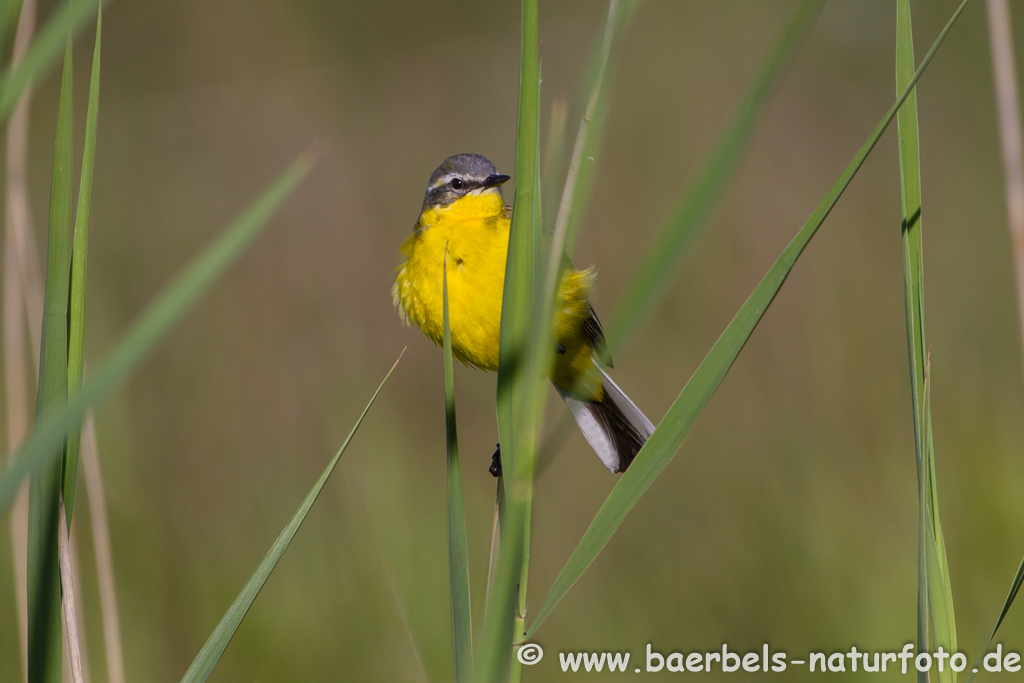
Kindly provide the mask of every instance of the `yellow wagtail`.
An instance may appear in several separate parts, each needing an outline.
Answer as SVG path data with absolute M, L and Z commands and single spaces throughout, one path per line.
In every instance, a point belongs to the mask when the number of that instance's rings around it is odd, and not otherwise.
M 431 175 L 419 219 L 401 249 L 404 258 L 391 294 L 404 323 L 417 325 L 429 339 L 440 345 L 443 341 L 443 269 L 447 262 L 450 328 L 454 355 L 464 363 L 495 372 L 498 367 L 500 321 L 505 268 L 512 209 L 504 204 L 500 187 L 510 176 L 498 174 L 495 165 L 478 154 L 461 154 L 447 158 Z M 566 269 L 560 283 L 553 328 L 557 353 L 550 377 L 595 453 L 612 473 L 625 471 L 655 427 L 598 365 L 595 351 L 605 342 L 602 329 L 589 300 L 594 271 Z

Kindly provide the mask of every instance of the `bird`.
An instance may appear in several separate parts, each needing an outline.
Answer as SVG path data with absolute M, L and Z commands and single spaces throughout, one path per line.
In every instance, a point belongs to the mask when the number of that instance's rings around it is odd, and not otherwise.
M 404 324 L 418 327 L 434 344 L 443 345 L 443 274 L 447 268 L 450 331 L 453 355 L 464 363 L 490 372 L 498 369 L 500 324 L 505 268 L 512 212 L 503 199 L 501 185 L 510 180 L 482 155 L 466 153 L 448 157 L 431 173 L 418 221 L 400 249 L 402 259 L 392 291 L 393 302 Z M 553 324 L 554 362 L 548 377 L 571 412 L 588 443 L 606 467 L 613 473 L 624 473 L 653 431 L 653 424 L 608 375 L 599 357 L 605 341 L 603 330 L 591 303 L 595 269 L 578 270 L 567 267 L 559 284 Z

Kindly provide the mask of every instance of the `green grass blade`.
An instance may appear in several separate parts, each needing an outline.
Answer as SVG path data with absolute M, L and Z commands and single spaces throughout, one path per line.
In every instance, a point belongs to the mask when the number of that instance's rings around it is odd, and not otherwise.
M 607 85 L 609 69 L 617 39 L 626 21 L 634 14 L 640 0 L 611 0 L 604 28 L 598 39 L 587 71 L 586 100 L 577 133 L 558 210 L 552 254 L 571 254 L 593 190 L 599 145 L 604 127 L 609 89 Z M 551 268 L 565 262 L 550 258 L 546 292 L 554 292 L 553 282 L 557 282 Z
M 749 143 L 755 125 L 760 119 L 775 89 L 797 49 L 801 45 L 821 7 L 821 2 L 805 0 L 795 12 L 779 40 L 738 107 L 730 124 L 698 178 L 683 195 L 672 216 L 656 237 L 641 266 L 623 294 L 607 329 L 607 354 L 613 354 L 633 331 L 644 321 L 674 273 L 675 266 L 695 241 L 736 170 L 738 163 Z
M 553 350 L 550 344 L 544 344 L 540 340 L 550 339 L 558 287 L 565 269 L 571 265 L 568 255 L 572 252 L 592 189 L 595 172 L 595 160 L 604 123 L 608 95 L 607 78 L 615 41 L 626 18 L 632 15 L 639 0 L 611 0 L 604 28 L 598 39 L 588 71 L 587 98 L 578 128 L 556 219 L 535 330 L 532 338 L 535 342 L 528 355 L 531 371 L 538 378 L 550 367 Z M 546 394 L 540 391 L 536 396 L 542 412 Z
M 1019 170 L 1024 163 L 1021 158 L 1022 151 L 1019 142 L 1022 128 L 1014 53 L 1014 43 L 1009 1 L 1004 0 L 990 0 L 987 4 L 987 15 L 989 35 L 1003 162 L 1006 200 L 1008 209 L 1008 225 L 1012 242 L 1019 244 L 1020 239 L 1014 239 L 1014 235 L 1021 232 L 1020 217 L 1015 209 L 1022 191 Z M 967 679 L 967 683 L 972 683 L 977 671 L 981 670 L 984 656 L 1013 603 L 1024 580 L 1024 559 L 1022 559 L 996 622 Z M 1016 267 L 1019 289 L 1024 273 L 1018 258 Z M 1024 308 L 1019 314 L 1019 322 L 1024 330 Z M 1024 297 L 1018 297 L 1018 306 L 1024 306 Z
M 978 671 L 982 669 L 982 661 L 990 646 L 993 639 L 1014 601 L 1024 581 L 1024 559 L 1023 557 L 1005 600 L 999 616 L 984 646 L 980 652 L 966 680 L 966 683 L 972 683 Z
M 927 651 L 929 638 L 929 588 L 928 517 L 926 509 L 928 494 L 928 473 L 925 455 L 923 425 L 924 385 L 924 370 L 927 351 L 924 337 L 922 287 L 921 198 L 919 164 L 919 142 L 916 111 L 916 91 L 913 91 L 898 115 L 898 144 L 900 157 L 902 229 L 906 318 L 918 484 L 919 512 L 918 544 L 917 651 Z M 902 0 L 897 5 L 897 93 L 901 90 L 913 75 L 914 59 L 909 9 Z M 919 681 L 928 676 L 919 672 Z
M 73 3 L 67 2 L 57 9 L 39 32 L 29 47 L 22 61 L 12 69 L 8 67 L 0 76 L 0 122 L 9 116 L 22 92 L 34 79 L 38 79 L 55 63 L 68 36 L 77 32 L 95 13 L 97 6 L 106 0 L 77 0 Z
M 514 532 L 522 535 L 517 608 L 513 620 L 513 633 L 517 639 L 525 634 L 529 572 L 534 473 L 536 462 L 537 437 L 548 395 L 545 379 L 550 369 L 554 355 L 553 322 L 561 273 L 568 262 L 565 255 L 573 243 L 592 180 L 592 164 L 586 164 L 587 172 L 583 172 L 583 155 L 595 155 L 604 117 L 600 115 L 606 101 L 606 77 L 618 26 L 636 4 L 630 1 L 611 0 L 604 30 L 600 36 L 592 65 L 588 100 L 583 114 L 571 159 L 542 284 L 536 279 L 541 260 L 539 248 L 533 251 L 535 293 L 533 310 L 528 325 L 528 335 L 523 346 L 525 360 L 517 387 L 522 407 L 515 426 L 519 447 L 516 457 L 513 478 L 515 506 L 509 508 L 516 513 Z M 535 175 L 535 192 L 533 206 L 534 234 L 540 234 L 537 218 L 541 215 L 539 181 Z M 510 683 L 522 681 L 523 664 L 516 658 L 511 660 Z M 581 181 L 583 190 L 576 191 Z
M 916 111 L 916 90 L 909 95 L 897 118 L 901 184 L 902 235 L 908 353 L 910 372 L 919 500 L 917 627 L 917 651 L 927 651 L 929 644 L 930 605 L 929 592 L 929 529 L 927 509 L 929 473 L 924 445 L 924 372 L 927 350 L 924 334 L 922 286 L 923 282 L 922 264 L 921 201 L 919 159 L 919 141 Z M 901 0 L 897 4 L 897 53 L 896 58 L 897 92 L 904 88 L 914 73 L 914 56 L 908 2 Z M 919 671 L 918 678 L 927 681 L 927 674 Z
M 956 652 L 956 637 L 952 597 L 939 515 L 933 440 L 931 434 L 929 365 L 924 323 L 921 174 L 916 89 L 909 94 L 897 117 L 901 188 L 902 230 L 908 349 L 911 380 L 916 458 L 919 481 L 918 602 L 918 651 L 934 651 L 940 646 L 949 652 Z M 896 92 L 903 91 L 914 75 L 914 53 L 909 0 L 898 0 L 897 8 Z M 936 675 L 941 682 L 950 683 L 955 680 L 955 672 L 947 667 Z M 919 671 L 918 680 L 928 681 L 927 673 Z
M 181 680 L 187 682 L 205 681 L 209 678 L 244 617 L 297 532 L 384 385 L 401 359 L 401 355 L 387 373 L 363 410 L 346 439 L 326 467 L 289 522 L 280 534 L 202 648 Z
M 202 252 L 186 265 L 156 299 L 150 303 L 109 356 L 89 374 L 78 391 L 62 409 L 47 412 L 9 460 L 10 464 L 0 476 L 0 514 L 9 507 L 23 478 L 35 467 L 42 467 L 53 462 L 68 431 L 78 425 L 87 410 L 109 396 L 241 254 L 266 224 L 269 219 L 310 170 L 316 156 L 311 150 L 298 158 L 249 208 Z
M 97 11 L 96 33 L 88 103 L 85 136 L 71 260 L 69 311 L 67 386 L 68 396 L 72 396 L 81 386 L 84 358 L 85 299 L 87 268 L 88 238 L 98 112 L 102 10 L 102 5 Z M 81 430 L 72 430 L 68 433 L 63 475 L 63 497 L 69 526 L 74 505 L 81 437 Z
M 65 57 L 60 91 L 49 215 L 46 279 L 41 339 L 40 364 L 37 400 L 37 424 L 41 416 L 63 409 L 67 395 L 67 310 L 68 302 L 73 150 L 72 65 L 71 38 L 65 39 Z M 46 464 L 32 471 L 30 481 L 28 545 L 28 585 L 29 605 L 28 658 L 30 683 L 60 681 L 62 661 L 61 598 L 59 571 L 57 559 L 61 468 L 60 456 L 63 452 L 63 435 L 47 448 L 49 458 Z
M 509 670 L 513 636 L 513 619 L 522 564 L 529 503 L 532 496 L 532 476 L 535 421 L 533 378 L 523 370 L 523 358 L 535 310 L 540 248 L 539 175 L 539 91 L 540 83 L 537 0 L 523 0 L 519 104 L 516 149 L 516 186 L 505 274 L 500 331 L 497 408 L 506 498 L 505 513 L 502 518 L 497 566 L 487 601 L 483 633 L 474 669 L 476 680 L 491 683 L 505 679 Z
M 713 394 L 778 292 L 798 258 L 847 187 L 889 124 L 967 4 L 964 0 L 940 34 L 909 85 L 885 115 L 803 226 L 747 300 L 714 345 L 645 445 L 609 495 L 556 580 L 530 628 L 527 637 L 532 635 L 556 605 L 591 563 L 630 511 L 670 461 Z
M 948 563 L 940 520 L 932 427 L 930 390 L 931 382 L 930 360 L 926 355 L 924 381 L 924 417 L 925 453 L 927 457 L 927 504 L 923 510 L 926 514 L 927 524 L 926 548 L 929 619 L 932 641 L 928 649 L 934 652 L 940 647 L 949 652 L 957 652 L 957 641 L 954 609 Z M 939 673 L 937 678 L 944 683 L 953 683 L 956 679 L 956 673 L 948 669 Z
M 517 407 L 516 387 L 521 378 L 519 372 L 534 304 L 540 248 L 540 236 L 533 213 L 537 181 L 537 150 L 539 135 L 539 61 L 537 49 L 536 0 L 523 0 L 523 27 L 515 175 L 515 193 L 503 292 L 497 397 L 500 439 L 506 474 L 512 469 L 517 447 L 513 425 L 513 416 Z
M 10 44 L 15 32 L 22 5 L 22 0 L 3 0 L 0 4 L 0 54 L 6 55 Z
M 489 550 L 487 578 L 484 609 L 486 614 L 489 610 L 489 604 L 486 599 L 492 595 L 491 587 L 495 581 L 497 565 L 497 557 L 500 544 L 500 528 L 499 521 L 504 518 L 505 508 L 504 483 L 502 479 L 498 479 L 496 486 L 496 497 L 493 511 L 491 541 Z
M 542 197 L 556 197 L 559 176 L 562 172 L 564 157 L 563 143 L 565 138 L 568 108 L 565 98 L 557 98 L 553 101 L 548 121 L 548 129 L 542 157 Z M 554 202 L 549 202 L 545 205 L 543 217 L 543 228 L 545 232 L 552 230 L 556 218 Z
M 459 460 L 454 387 L 452 350 L 449 318 L 447 261 L 445 257 L 443 280 L 443 333 L 446 416 L 448 495 L 448 530 L 450 593 L 455 679 L 457 683 L 472 680 L 472 645 L 471 600 L 469 577 L 468 545 Z
M 374 520 L 373 513 L 366 501 L 364 493 L 362 479 L 356 476 L 353 489 L 364 511 L 375 550 L 383 570 L 385 581 L 388 587 L 394 609 L 402 625 L 409 642 L 417 668 L 417 680 L 421 683 L 430 683 L 423 660 L 419 643 L 408 616 L 408 610 L 394 573 L 393 566 Z

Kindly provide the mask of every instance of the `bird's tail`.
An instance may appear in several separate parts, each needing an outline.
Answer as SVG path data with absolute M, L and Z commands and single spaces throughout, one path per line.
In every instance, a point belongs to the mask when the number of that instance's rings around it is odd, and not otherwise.
M 612 380 L 604 371 L 600 369 L 604 397 L 598 402 L 581 401 L 556 384 L 555 387 L 576 420 L 587 441 L 607 468 L 614 473 L 624 472 L 654 430 L 654 426 L 640 410 Z

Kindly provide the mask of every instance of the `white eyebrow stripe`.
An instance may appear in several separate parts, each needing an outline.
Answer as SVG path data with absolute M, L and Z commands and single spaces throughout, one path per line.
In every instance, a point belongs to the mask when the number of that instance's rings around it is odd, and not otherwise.
M 447 184 L 452 178 L 457 177 L 457 174 L 450 173 L 445 175 L 438 179 L 435 183 L 431 185 L 431 189 L 435 188 L 440 187 Z

